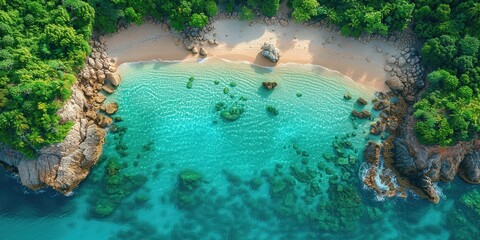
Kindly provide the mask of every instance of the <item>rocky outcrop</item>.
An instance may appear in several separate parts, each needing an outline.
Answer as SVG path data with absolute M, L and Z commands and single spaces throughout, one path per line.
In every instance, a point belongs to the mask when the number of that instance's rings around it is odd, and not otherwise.
M 434 183 L 440 181 L 452 181 L 457 174 L 466 181 L 472 183 L 479 184 L 480 168 L 480 163 L 478 159 L 478 149 L 480 149 L 480 140 L 474 140 L 470 142 L 460 142 L 454 146 L 449 147 L 431 146 L 425 146 L 418 142 L 413 131 L 414 121 L 413 117 L 408 117 L 406 121 L 398 135 L 390 137 L 386 142 L 384 158 L 386 163 L 397 173 L 397 177 L 401 179 L 405 186 L 412 188 L 416 193 L 435 203 L 439 201 L 438 193 L 434 187 Z
M 400 196 L 405 197 L 406 195 L 405 190 L 396 183 L 394 176 L 391 171 L 387 168 L 381 168 L 380 162 L 382 157 L 381 155 L 383 147 L 382 144 L 371 141 L 369 141 L 365 147 L 364 151 L 364 155 L 365 163 L 361 166 L 364 170 L 363 179 L 364 184 L 371 189 L 375 191 L 378 197 L 387 197 Z
M 381 145 L 375 142 L 371 141 L 369 141 L 366 146 L 364 150 L 364 155 L 366 162 L 367 162 L 374 165 L 378 165 L 380 158 L 381 149 Z
M 370 118 L 371 114 L 369 111 L 365 110 L 360 111 L 354 110 L 353 110 L 351 114 L 355 117 L 362 119 Z
M 459 175 L 466 181 L 470 183 L 476 184 L 480 184 L 480 150 L 476 150 L 466 155 L 464 159 L 461 163 L 459 169 Z
M 277 85 L 277 83 L 275 82 L 262 82 L 262 86 L 267 89 L 269 90 L 273 90 Z
M 97 161 L 102 151 L 105 136 L 106 132 L 91 121 L 87 120 L 83 113 L 83 109 L 87 104 L 84 94 L 76 84 L 73 88 L 73 93 L 71 98 L 59 112 L 62 121 L 73 121 L 74 125 L 63 142 L 46 147 L 40 150 L 37 159 L 28 159 L 21 154 L 5 146 L 0 146 L 0 160 L 11 166 L 15 166 L 18 171 L 18 175 L 22 184 L 32 189 L 38 189 L 47 186 L 68 195 L 88 174 L 91 168 Z
M 279 61 L 280 57 L 280 50 L 277 48 L 271 43 L 269 43 L 265 42 L 261 48 L 261 55 L 268 59 L 274 63 L 276 63 Z
M 115 61 L 107 56 L 105 49 L 104 38 L 100 37 L 98 41 L 91 41 L 92 53 L 86 60 L 85 68 L 78 75 L 78 80 L 72 88 L 72 96 L 58 112 L 62 122 L 70 121 L 75 123 L 63 142 L 44 147 L 38 151 L 37 159 L 28 159 L 20 153 L 13 150 L 4 145 L 0 145 L 0 160 L 4 166 L 17 174 L 22 184 L 32 189 L 37 189 L 45 187 L 50 187 L 66 195 L 70 195 L 75 187 L 89 174 L 91 167 L 95 165 L 102 152 L 106 132 L 102 128 L 111 124 L 112 119 L 98 112 L 106 98 L 101 92 L 112 93 L 121 82 L 121 78 L 116 72 Z M 102 109 L 108 114 L 114 114 L 118 109 L 117 104 L 108 104 Z
M 100 110 L 108 114 L 109 115 L 111 115 L 117 112 L 119 107 L 117 103 L 111 103 L 107 104 L 103 104 L 100 106 Z
M 367 105 L 367 102 L 364 98 L 360 97 L 357 99 L 357 104 L 361 106 L 363 106 Z
M 379 111 L 384 109 L 388 107 L 389 107 L 390 104 L 388 100 L 382 100 L 375 102 L 373 108 L 377 111 Z

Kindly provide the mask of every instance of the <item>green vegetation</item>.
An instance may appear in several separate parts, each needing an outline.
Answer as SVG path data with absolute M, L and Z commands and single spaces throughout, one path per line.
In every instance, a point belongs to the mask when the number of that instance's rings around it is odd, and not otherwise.
M 426 144 L 439 144 L 443 146 L 455 144 L 458 140 L 468 140 L 477 135 L 480 130 L 479 118 L 480 114 L 480 71 L 479 60 L 480 32 L 478 27 L 480 23 L 480 4 L 476 1 L 421 1 L 417 3 L 414 13 L 415 24 L 414 29 L 418 36 L 425 41 L 421 51 L 425 65 L 433 71 L 427 77 L 430 85 L 422 100 L 415 104 L 415 116 L 418 121 L 415 127 L 416 134 L 421 141 Z
M 217 3 L 213 0 L 181 0 L 177 1 L 165 0 L 149 0 L 145 1 L 133 0 L 118 0 L 114 1 L 98 0 L 86 0 L 94 8 L 97 14 L 95 20 L 95 25 L 98 30 L 108 33 L 116 31 L 118 22 L 130 22 L 138 24 L 142 23 L 144 18 L 148 16 L 160 21 L 167 18 L 173 28 L 180 31 L 184 29 L 188 26 L 195 27 L 204 27 L 208 22 L 208 18 L 217 14 L 218 10 Z
M 413 28 L 417 35 L 424 43 L 421 51 L 425 67 L 431 71 L 427 78 L 430 84 L 422 100 L 415 105 L 415 116 L 417 120 L 415 131 L 419 139 L 426 144 L 439 144 L 443 146 L 455 144 L 458 140 L 468 140 L 477 135 L 480 130 L 479 118 L 480 114 L 480 68 L 479 64 L 480 58 L 479 52 L 480 42 L 480 3 L 474 0 L 462 1 L 438 0 L 397 0 L 363 0 L 359 1 L 345 0 L 293 0 L 289 2 L 293 8 L 293 17 L 298 21 L 306 21 L 312 19 L 325 19 L 339 26 L 344 35 L 357 36 L 364 32 L 369 33 L 377 33 L 385 35 L 393 31 L 405 29 L 410 22 L 414 21 Z
M 71 123 L 61 123 L 59 117 L 56 113 L 63 105 L 64 101 L 70 97 L 72 84 L 76 81 L 75 73 L 81 69 L 85 58 L 90 50 L 88 43 L 92 33 L 94 11 L 87 3 L 77 0 L 56 1 L 52 0 L 33 0 L 29 1 L 0 1 L 0 141 L 22 152 L 32 158 L 41 147 L 63 140 L 72 125 Z
M 360 0 L 356 1 L 350 0 L 292 0 L 293 16 L 297 21 L 305 21 L 310 20 L 313 16 L 317 19 L 325 19 L 332 23 L 337 24 L 341 29 L 343 34 L 345 35 L 358 37 L 362 32 L 371 33 L 378 33 L 384 35 L 394 31 L 405 29 L 412 19 L 412 14 L 415 4 L 407 0 Z

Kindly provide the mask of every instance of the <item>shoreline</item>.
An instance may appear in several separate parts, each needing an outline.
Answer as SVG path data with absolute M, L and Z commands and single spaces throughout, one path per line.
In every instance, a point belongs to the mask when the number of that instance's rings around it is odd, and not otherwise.
M 245 61 L 259 66 L 272 67 L 290 63 L 317 65 L 339 73 L 363 85 L 379 91 L 389 91 L 388 86 L 384 83 L 390 75 L 383 69 L 387 59 L 392 55 L 400 55 L 401 49 L 393 43 L 382 40 L 374 39 L 370 41 L 348 38 L 328 29 L 310 27 L 292 22 L 285 26 L 268 25 L 260 23 L 250 23 L 234 19 L 233 20 L 219 19 L 212 23 L 212 30 L 204 35 L 205 44 L 200 43 L 194 44 L 208 51 L 208 57 L 220 58 L 230 61 Z M 147 22 L 139 26 L 134 24 L 125 29 L 121 29 L 116 33 L 105 36 L 108 56 L 116 60 L 116 67 L 123 63 L 154 60 L 169 61 L 181 61 L 187 59 L 197 59 L 203 57 L 190 53 L 185 47 L 185 40 L 193 44 L 192 38 L 186 39 L 178 32 L 172 31 L 164 24 Z M 281 53 L 280 61 L 276 65 L 260 55 L 260 47 L 265 42 L 274 43 Z
M 244 64 L 251 65 L 256 67 L 268 69 L 274 71 L 276 68 L 289 67 L 289 65 L 298 65 L 301 67 L 305 67 L 312 68 L 316 72 L 321 72 L 321 76 L 327 76 L 345 80 L 357 84 L 362 88 L 366 90 L 371 90 L 378 91 L 378 89 L 374 89 L 364 84 L 360 84 L 356 81 L 338 71 L 327 68 L 323 66 L 310 63 L 303 64 L 294 62 L 289 62 L 278 64 L 274 66 L 266 66 L 244 60 L 231 60 L 218 57 L 207 57 L 195 59 L 193 58 L 188 58 L 180 60 L 170 60 L 156 59 L 139 61 L 131 62 L 123 62 L 115 65 L 118 69 L 125 64 L 129 64 L 146 63 L 144 64 L 153 63 L 179 63 L 192 62 L 201 63 L 204 61 L 223 62 L 235 64 Z M 122 75 L 121 71 L 117 70 L 118 75 Z

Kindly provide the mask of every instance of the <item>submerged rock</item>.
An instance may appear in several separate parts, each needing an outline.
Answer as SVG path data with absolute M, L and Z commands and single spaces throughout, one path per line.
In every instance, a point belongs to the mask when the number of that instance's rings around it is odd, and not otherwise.
M 229 108 L 222 111 L 221 114 L 220 114 L 223 119 L 230 121 L 236 121 L 239 117 L 240 119 L 241 114 L 243 114 L 244 110 L 244 108 L 240 106 L 238 106 L 234 104 Z
M 371 113 L 369 111 L 365 110 L 360 111 L 360 112 L 356 110 L 353 110 L 351 114 L 356 117 L 361 119 L 365 119 L 370 117 L 371 115 Z
M 351 94 L 347 92 L 347 94 L 346 92 L 343 96 L 343 98 L 347 100 L 351 100 L 352 98 Z
M 357 104 L 363 106 L 367 105 L 367 102 L 364 98 L 360 97 L 357 99 Z
M 261 48 L 262 52 L 261 51 L 262 56 L 263 56 L 268 59 L 274 63 L 276 63 L 279 61 L 280 57 L 280 50 L 273 45 L 273 44 L 265 42 Z
M 266 107 L 266 111 L 271 114 L 275 116 L 276 116 L 280 113 L 279 112 L 274 106 L 268 105 Z
M 267 89 L 270 90 L 274 89 L 277 85 L 277 83 L 275 82 L 262 82 L 262 86 Z

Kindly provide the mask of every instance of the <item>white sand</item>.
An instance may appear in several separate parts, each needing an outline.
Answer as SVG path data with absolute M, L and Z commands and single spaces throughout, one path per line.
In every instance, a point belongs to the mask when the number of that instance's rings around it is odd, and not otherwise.
M 383 68 L 387 58 L 391 55 L 400 54 L 393 44 L 378 40 L 373 40 L 365 44 L 359 40 L 344 37 L 335 32 L 330 32 L 324 29 L 316 29 L 292 22 L 286 27 L 257 24 L 250 26 L 248 22 L 244 22 L 237 20 L 218 20 L 214 23 L 216 38 L 219 43 L 217 46 L 207 44 L 203 46 L 208 52 L 208 57 L 216 57 L 234 61 L 238 60 L 247 61 L 266 66 L 274 65 L 260 55 L 260 48 L 264 42 L 272 42 L 281 50 L 281 57 L 278 64 L 287 63 L 316 64 L 339 72 L 362 84 L 377 90 L 385 91 L 389 88 L 384 84 L 387 74 Z M 178 39 L 179 33 L 175 32 L 163 31 L 160 24 L 146 23 L 140 26 L 131 26 L 126 30 L 107 36 L 107 52 L 111 58 L 116 58 L 118 64 L 128 62 L 152 60 L 156 59 L 165 60 L 180 60 L 200 57 L 189 53 Z M 382 53 L 377 52 L 376 48 L 382 49 Z

